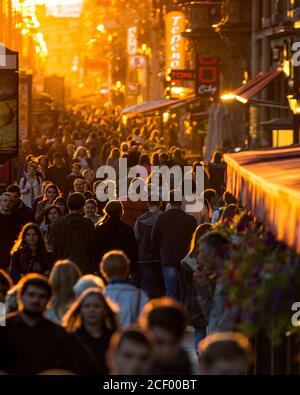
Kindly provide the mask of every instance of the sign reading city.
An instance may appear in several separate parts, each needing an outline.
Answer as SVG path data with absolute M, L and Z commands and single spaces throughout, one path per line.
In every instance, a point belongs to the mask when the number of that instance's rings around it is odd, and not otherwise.
M 183 12 L 177 11 L 171 11 L 166 16 L 166 24 L 165 22 L 166 30 L 166 48 L 165 69 L 167 73 L 169 69 L 174 70 L 179 70 L 184 69 L 185 63 L 185 40 L 180 34 L 185 31 L 185 16 Z
M 128 32 L 127 49 L 128 55 L 133 56 L 137 54 L 138 49 L 137 32 L 137 27 L 135 26 L 131 26 L 133 27 L 128 28 Z
M 202 96 L 210 96 L 214 97 L 218 96 L 219 92 L 219 58 L 211 58 L 199 56 L 198 59 L 196 85 L 197 83 L 197 95 Z
M 187 80 L 194 81 L 196 76 L 196 72 L 193 70 L 171 70 L 170 76 L 171 80 L 172 81 L 176 81 Z

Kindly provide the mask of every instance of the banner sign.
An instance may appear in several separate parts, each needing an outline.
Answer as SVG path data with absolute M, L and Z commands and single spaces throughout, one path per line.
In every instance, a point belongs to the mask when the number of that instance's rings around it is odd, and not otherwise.
M 190 80 L 194 81 L 196 77 L 196 73 L 195 70 L 171 70 L 171 75 L 170 73 L 171 81 Z
M 197 96 L 210 96 L 217 97 L 219 94 L 219 58 L 211 58 L 199 56 L 197 63 L 197 78 L 196 82 L 197 88 Z
M 170 69 L 177 70 L 184 69 L 185 65 L 185 39 L 180 34 L 185 31 L 185 16 L 183 12 L 178 11 L 169 12 L 166 16 L 165 27 L 166 25 L 166 50 L 165 69 L 167 73 Z

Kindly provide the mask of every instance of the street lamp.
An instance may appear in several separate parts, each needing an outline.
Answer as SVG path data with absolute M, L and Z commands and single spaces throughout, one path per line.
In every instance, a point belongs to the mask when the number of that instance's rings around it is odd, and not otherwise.
M 300 116 L 300 94 L 295 94 L 297 95 L 288 95 L 287 97 L 289 104 L 289 106 L 293 114 L 293 126 L 294 134 L 293 141 L 294 139 L 294 144 L 299 144 L 300 142 L 299 136 Z

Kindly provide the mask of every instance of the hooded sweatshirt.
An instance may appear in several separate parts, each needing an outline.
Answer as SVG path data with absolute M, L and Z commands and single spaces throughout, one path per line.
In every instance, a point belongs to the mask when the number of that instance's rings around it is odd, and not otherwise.
M 52 224 L 49 239 L 49 243 L 52 247 L 56 259 L 69 259 L 78 265 L 84 275 L 85 274 L 94 273 L 93 247 L 94 239 L 94 224 L 88 219 L 83 217 L 78 213 L 70 213 L 65 216 L 58 219 Z
M 158 217 L 162 212 L 161 210 L 157 210 L 154 212 L 147 212 L 141 215 L 137 220 L 134 226 L 135 237 L 138 243 L 138 250 L 139 262 L 142 263 L 159 262 L 159 257 L 154 255 L 150 248 L 151 242 L 151 236 L 152 228 Z

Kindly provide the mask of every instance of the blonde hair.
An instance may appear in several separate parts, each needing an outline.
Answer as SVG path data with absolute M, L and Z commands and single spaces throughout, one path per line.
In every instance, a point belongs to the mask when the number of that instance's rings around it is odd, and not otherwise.
M 129 273 L 130 262 L 128 258 L 124 252 L 120 250 L 112 250 L 104 255 L 101 261 L 100 266 L 100 270 L 102 275 L 109 281 L 114 278 L 122 279 L 126 279 Z
M 117 307 L 107 298 L 103 295 L 102 291 L 97 288 L 91 288 L 85 290 L 79 297 L 70 307 L 67 312 L 64 316 L 62 321 L 65 328 L 67 332 L 74 332 L 78 329 L 83 325 L 81 314 L 81 308 L 83 303 L 91 296 L 96 296 L 101 303 L 103 308 L 103 312 L 102 321 L 105 328 L 106 329 L 115 331 L 118 330 L 118 322 L 116 312 L 117 314 Z
M 81 276 L 81 272 L 77 265 L 71 261 L 67 259 L 63 260 L 58 260 L 53 267 L 50 274 L 49 278 L 49 282 L 52 288 L 52 296 L 49 307 L 52 307 L 57 313 L 59 308 L 65 309 L 74 299 L 74 293 L 73 288 L 75 284 Z

